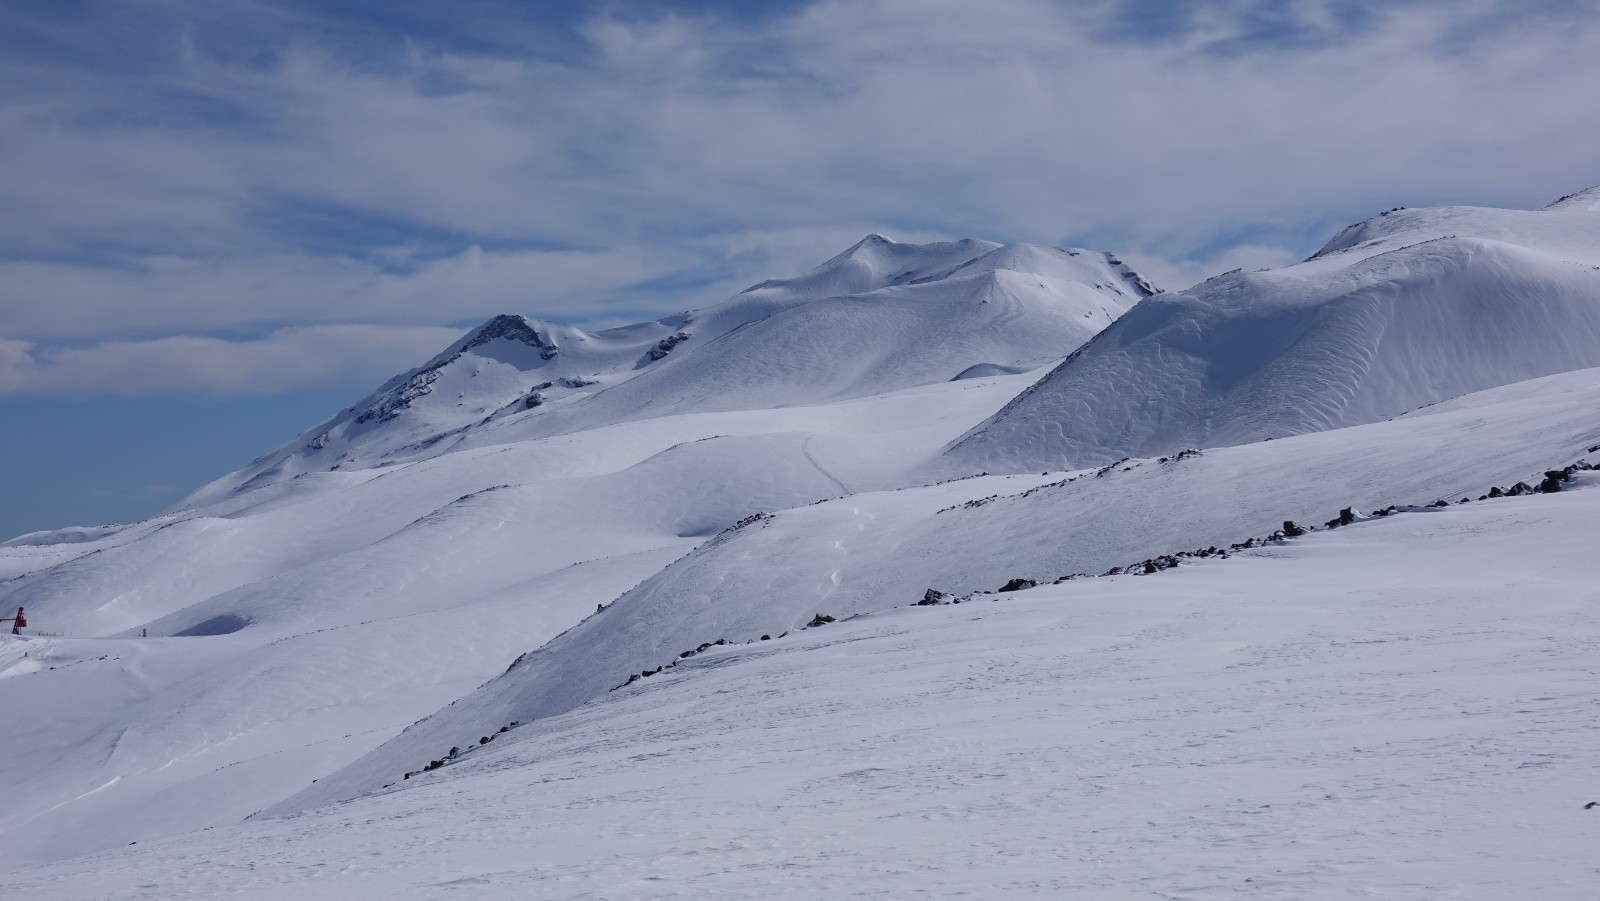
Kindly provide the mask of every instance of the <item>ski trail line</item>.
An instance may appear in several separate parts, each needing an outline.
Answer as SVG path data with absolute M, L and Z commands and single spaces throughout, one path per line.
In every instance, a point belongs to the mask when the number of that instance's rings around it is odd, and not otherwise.
M 851 488 L 828 471 L 818 462 L 811 452 L 810 447 L 812 439 L 809 435 L 802 443 L 802 453 L 816 470 L 836 486 L 846 495 L 855 494 Z

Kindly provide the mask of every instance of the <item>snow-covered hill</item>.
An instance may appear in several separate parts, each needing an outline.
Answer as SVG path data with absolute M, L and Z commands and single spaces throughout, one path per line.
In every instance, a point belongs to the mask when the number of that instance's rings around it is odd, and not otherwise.
M 1221 275 L 1184 292 L 1152 298 L 1089 343 L 1033 388 L 952 448 L 940 472 L 1021 472 L 1101 464 L 1125 456 L 1154 456 L 1190 447 L 1230 445 L 1381 420 L 1426 404 L 1521 380 L 1600 364 L 1600 214 L 1593 189 L 1534 212 L 1461 207 L 1391 211 L 1342 231 L 1311 259 L 1280 270 Z
M 1592 535 L 1600 528 L 1600 493 L 1581 475 L 1572 491 L 1405 514 L 1173 571 L 1052 585 L 955 606 L 899 609 L 744 646 L 716 648 L 568 714 L 513 729 L 440 769 L 354 803 L 157 841 L 0 877 L 0 896 L 22 900 L 322 897 L 392 899 L 457 897 L 626 898 L 874 897 L 1293 898 L 1591 898 L 1600 819 L 1593 810 L 1594 649 L 1600 638 Z

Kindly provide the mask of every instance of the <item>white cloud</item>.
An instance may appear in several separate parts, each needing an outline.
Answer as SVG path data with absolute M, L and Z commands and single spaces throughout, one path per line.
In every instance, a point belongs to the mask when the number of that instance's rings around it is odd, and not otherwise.
M 153 256 L 130 259 L 118 268 L 31 261 L 0 262 L 0 333 L 59 340 L 158 334 L 178 328 L 192 332 L 267 326 L 285 322 L 312 323 L 355 320 L 418 324 L 485 318 L 503 312 L 526 312 L 551 317 L 603 315 L 608 302 L 627 284 L 670 272 L 683 262 L 663 253 L 627 247 L 594 251 L 530 251 L 486 252 L 475 246 L 455 255 L 392 272 L 377 255 L 371 260 L 280 253 L 239 260 Z M 390 260 L 407 255 L 401 248 L 381 249 Z
M 0 395 L 40 395 L 64 397 L 193 394 L 221 397 L 263 395 L 326 384 L 374 384 L 423 362 L 461 335 L 459 328 L 335 325 L 282 329 L 254 340 L 232 341 L 211 337 L 178 336 L 139 341 L 115 341 L 76 347 L 38 347 L 16 340 L 0 340 Z
M 1175 291 L 1186 289 L 1212 276 L 1237 269 L 1252 271 L 1281 267 L 1297 261 L 1302 255 L 1292 248 L 1249 244 L 1232 246 L 1219 254 L 1179 260 L 1172 260 L 1141 253 L 1123 253 L 1122 258 L 1142 275 L 1164 290 Z

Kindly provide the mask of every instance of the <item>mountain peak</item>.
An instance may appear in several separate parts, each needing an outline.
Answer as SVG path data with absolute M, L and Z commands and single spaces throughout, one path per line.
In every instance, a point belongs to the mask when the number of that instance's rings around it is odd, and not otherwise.
M 501 314 L 492 318 L 468 334 L 456 350 L 455 354 L 504 338 L 522 342 L 552 356 L 557 352 L 556 342 L 547 334 L 542 336 L 526 316 L 511 314 Z

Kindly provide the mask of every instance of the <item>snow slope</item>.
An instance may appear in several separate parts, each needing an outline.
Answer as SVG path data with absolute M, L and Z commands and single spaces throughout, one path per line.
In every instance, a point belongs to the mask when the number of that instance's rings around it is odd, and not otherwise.
M 331 772 L 495 675 L 522 652 L 540 645 L 742 517 L 840 495 L 923 462 L 1026 385 L 1025 375 L 940 384 L 824 407 L 686 415 L 636 422 L 550 439 L 467 450 L 375 471 L 313 474 L 256 489 L 209 509 L 185 512 L 72 547 L 77 557 L 0 584 L 0 604 L 26 603 L 35 627 L 76 637 L 46 640 L 36 651 L 74 664 L 9 681 L 0 695 L 0 719 L 38 725 L 0 741 L 0 780 L 10 787 L 0 814 L 0 868 L 238 820 Z M 34 544 L 2 552 L 39 553 Z
M 1049 586 L 956 606 L 894 610 L 745 646 L 717 649 L 572 712 L 513 730 L 440 770 L 354 803 L 113 850 L 95 857 L 0 875 L 0 894 L 14 899 L 363 898 L 535 897 L 560 898 L 993 896 L 1127 898 L 1592 898 L 1600 817 L 1593 811 L 1594 649 L 1600 642 L 1600 560 L 1590 551 L 1600 512 L 1594 477 L 1579 476 L 1579 490 L 1404 514 L 1147 577 L 1117 577 Z
M 1155 456 L 1191 447 L 1230 445 L 1381 420 L 1426 404 L 1528 378 L 1600 365 L 1600 216 L 1592 190 L 1534 212 L 1461 207 L 1392 211 L 1344 230 L 1308 261 L 1281 269 L 1219 276 L 1181 293 L 1150 298 L 1103 332 L 1033 388 L 952 448 L 939 472 L 1020 472 L 1101 464 L 1125 456 Z
M 1079 572 L 1096 573 L 1160 554 L 1223 545 L 1272 532 L 1286 520 L 1321 524 L 1351 505 L 1361 510 L 1477 495 L 1570 462 L 1600 442 L 1600 370 L 1585 370 L 1487 391 L 1387 422 L 1201 453 L 1178 461 L 1133 460 L 1099 473 L 996 476 L 851 496 L 781 513 L 720 536 L 625 594 L 605 610 L 518 661 L 508 672 L 274 810 L 286 812 L 356 796 L 436 759 L 445 751 L 512 721 L 527 722 L 572 710 L 637 674 L 673 661 L 682 652 L 721 638 L 740 641 L 792 631 L 821 613 L 839 617 L 912 603 L 929 587 L 954 592 L 997 589 L 1013 578 L 1050 579 Z

